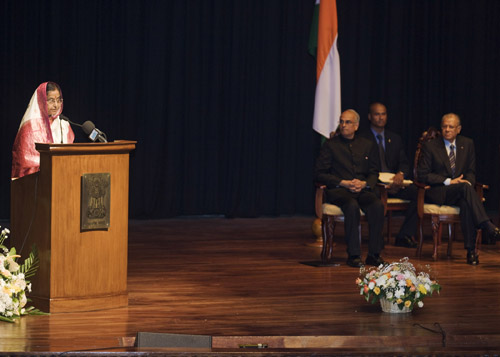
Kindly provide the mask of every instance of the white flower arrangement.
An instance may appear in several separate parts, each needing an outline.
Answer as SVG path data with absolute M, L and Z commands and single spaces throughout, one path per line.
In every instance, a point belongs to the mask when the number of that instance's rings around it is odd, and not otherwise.
M 423 272 L 417 273 L 415 267 L 410 263 L 408 258 L 406 257 L 397 262 L 378 266 L 380 267 L 367 269 L 363 266 L 360 270 L 360 276 L 356 279 L 356 283 L 360 290 L 360 295 L 363 295 L 367 301 L 374 303 L 382 299 L 397 304 L 400 310 L 406 308 L 411 311 L 415 305 L 421 308 L 424 304 L 423 299 L 436 291 L 439 293 L 441 287 L 436 280 L 431 279 L 429 273 Z
M 29 256 L 21 266 L 15 260 L 21 256 L 16 254 L 15 248 L 8 249 L 3 244 L 5 240 L 10 232 L 6 227 L 0 232 L 0 321 L 14 322 L 22 316 L 30 314 L 35 315 L 46 314 L 33 307 L 25 308 L 29 300 L 26 295 L 26 291 L 31 292 L 31 283 L 26 279 L 33 276 L 36 272 L 39 262 L 36 247 L 34 246 Z

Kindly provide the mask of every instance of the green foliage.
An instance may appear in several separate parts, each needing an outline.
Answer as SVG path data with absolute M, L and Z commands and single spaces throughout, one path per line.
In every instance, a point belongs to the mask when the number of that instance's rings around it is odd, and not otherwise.
M 50 313 L 47 313 L 40 310 L 32 306 L 25 310 L 25 314 L 32 315 L 50 315 Z
M 26 279 L 31 277 L 34 276 L 39 266 L 39 262 L 38 251 L 36 245 L 33 245 L 32 250 L 29 255 L 29 257 L 25 259 L 24 263 L 20 266 L 20 272 L 24 274 Z
M 0 316 L 0 321 L 3 321 L 13 323 L 15 322 L 15 318 L 17 318 L 20 316 L 14 316 L 11 318 L 5 317 L 1 315 Z

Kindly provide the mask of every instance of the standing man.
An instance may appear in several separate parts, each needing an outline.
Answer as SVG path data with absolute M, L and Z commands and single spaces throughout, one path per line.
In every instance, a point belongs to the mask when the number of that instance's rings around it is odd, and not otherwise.
M 369 226 L 369 240 L 368 253 L 365 264 L 377 266 L 384 263 L 380 254 L 383 247 L 382 231 L 384 218 L 384 208 L 382 203 L 374 192 L 378 178 L 378 162 L 377 147 L 367 139 L 354 135 L 359 126 L 359 116 L 356 111 L 349 109 L 341 113 L 339 125 L 340 134 L 328 140 L 322 147 L 315 168 L 315 181 L 326 186 L 326 194 L 328 202 L 340 207 L 344 214 L 345 239 L 347 246 L 347 265 L 360 268 L 363 264 L 361 258 L 361 244 L 359 236 L 360 207 L 366 215 Z
M 417 244 L 413 238 L 416 234 L 417 222 L 417 189 L 415 185 L 405 186 L 403 184 L 404 179 L 410 179 L 410 167 L 409 162 L 403 147 L 403 143 L 401 137 L 397 134 L 385 128 L 387 121 L 387 111 L 385 106 L 381 103 L 376 102 L 371 104 L 369 108 L 368 119 L 370 122 L 370 130 L 360 134 L 371 140 L 377 145 L 380 161 L 379 171 L 394 173 L 393 181 L 388 187 L 388 191 L 389 197 L 394 197 L 410 201 L 403 224 L 395 240 L 395 245 L 410 248 L 416 248 Z
M 443 116 L 441 122 L 442 137 L 436 138 L 422 145 L 422 156 L 417 171 L 419 180 L 432 187 L 426 191 L 426 200 L 439 205 L 455 205 L 460 207 L 460 215 L 462 232 L 464 237 L 464 245 L 467 252 L 467 263 L 473 265 L 479 264 L 479 260 L 475 252 L 476 229 L 481 228 L 497 239 L 500 237 L 500 231 L 490 220 L 479 197 L 473 188 L 475 183 L 475 151 L 472 139 L 459 135 L 461 128 L 460 118 L 452 112 Z

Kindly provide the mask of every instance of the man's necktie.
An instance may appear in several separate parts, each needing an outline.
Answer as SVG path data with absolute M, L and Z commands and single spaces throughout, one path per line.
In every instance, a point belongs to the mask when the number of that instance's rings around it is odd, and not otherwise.
M 451 147 L 450 148 L 449 157 L 451 169 L 453 177 L 455 176 L 456 160 L 455 154 L 454 152 L 454 148 L 455 148 L 453 144 L 449 146 Z
M 389 170 L 387 166 L 385 155 L 385 150 L 383 144 L 383 139 L 381 135 L 379 133 L 377 136 L 379 153 L 381 164 L 381 171 L 384 172 L 389 172 Z

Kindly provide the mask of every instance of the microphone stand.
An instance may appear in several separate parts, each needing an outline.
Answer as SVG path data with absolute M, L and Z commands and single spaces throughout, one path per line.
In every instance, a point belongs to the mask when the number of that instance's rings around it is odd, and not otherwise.
M 63 132 L 62 125 L 62 121 L 59 117 L 60 128 L 61 134 L 61 144 L 63 144 Z

